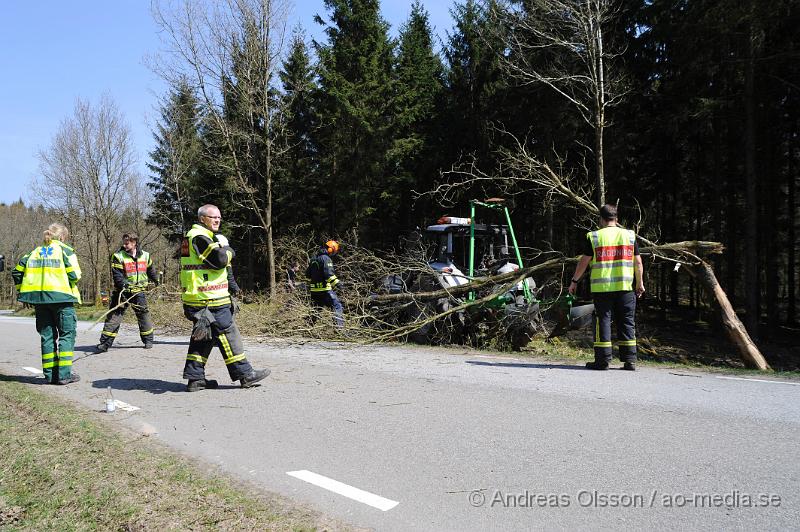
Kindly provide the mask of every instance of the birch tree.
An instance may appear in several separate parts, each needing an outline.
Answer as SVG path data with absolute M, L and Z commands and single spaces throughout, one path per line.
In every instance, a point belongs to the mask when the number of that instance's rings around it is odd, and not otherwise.
M 282 126 L 277 100 L 271 90 L 271 83 L 279 71 L 285 46 L 288 3 L 283 0 L 221 0 L 214 2 L 184 0 L 177 2 L 162 2 L 153 4 L 153 13 L 168 48 L 155 64 L 155 70 L 173 86 L 180 78 L 189 79 L 196 91 L 222 151 L 226 156 L 219 161 L 219 173 L 233 179 L 231 201 L 251 213 L 266 242 L 270 294 L 275 294 L 276 278 L 272 220 L 274 164 L 281 151 L 278 133 Z
M 129 126 L 113 101 L 106 95 L 97 106 L 81 100 L 76 101 L 73 115 L 63 120 L 49 147 L 39 152 L 39 176 L 35 178 L 32 188 L 35 192 L 34 201 L 59 214 L 67 224 L 75 239 L 84 243 L 78 254 L 87 258 L 84 276 L 90 278 L 95 301 L 99 301 L 103 277 L 108 271 L 102 265 L 107 264 L 112 244 L 117 241 L 121 214 L 130 200 L 130 195 L 138 178 L 136 167 L 138 160 L 133 147 Z
M 609 125 L 608 110 L 623 98 L 622 77 L 610 64 L 620 53 L 610 49 L 606 41 L 607 30 L 616 13 L 612 0 L 507 0 L 498 3 L 498 7 L 490 12 L 502 22 L 496 26 L 505 29 L 505 49 L 497 51 L 508 74 L 523 85 L 543 84 L 568 101 L 593 132 L 594 144 L 591 148 L 594 158 L 594 198 L 598 206 L 606 203 L 604 132 Z

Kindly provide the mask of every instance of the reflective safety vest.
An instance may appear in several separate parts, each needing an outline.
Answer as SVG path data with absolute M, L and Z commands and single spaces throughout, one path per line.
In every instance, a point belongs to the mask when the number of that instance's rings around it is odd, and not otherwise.
M 71 247 L 57 240 L 53 240 L 48 244 L 38 247 L 20 260 L 13 273 L 19 296 L 18 301 L 33 304 L 72 303 L 81 303 L 81 296 L 76 284 L 81 279 L 81 272 L 76 255 Z
M 628 291 L 633 290 L 634 272 L 634 253 L 636 237 L 635 232 L 615 226 L 611 226 L 587 233 L 587 237 L 590 241 L 593 249 L 590 280 L 592 293 L 605 292 Z
M 111 263 L 113 268 L 119 269 L 123 271 L 130 292 L 138 292 L 143 291 L 146 287 L 148 282 L 147 269 L 152 265 L 152 261 L 148 252 L 142 250 L 139 258 L 135 258 L 122 249 L 113 254 Z
M 322 253 L 312 260 L 307 269 L 306 273 L 310 280 L 310 292 L 326 292 L 334 289 L 339 281 L 334 273 L 332 260 L 326 253 Z
M 181 248 L 181 266 L 180 279 L 183 290 L 182 301 L 186 304 L 192 306 L 220 306 L 227 305 L 231 303 L 228 287 L 227 268 L 213 269 L 204 261 L 209 254 L 220 247 L 220 243 L 216 241 L 214 233 L 202 225 L 194 224 L 183 240 Z M 202 256 L 198 255 L 193 240 L 200 235 L 204 236 L 213 241 Z

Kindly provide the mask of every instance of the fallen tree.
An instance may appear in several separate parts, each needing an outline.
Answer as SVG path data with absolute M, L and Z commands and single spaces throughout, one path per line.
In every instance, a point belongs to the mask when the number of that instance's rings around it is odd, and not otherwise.
M 424 292 L 389 294 L 375 295 L 370 301 L 377 304 L 394 304 L 411 301 L 420 301 L 433 300 L 445 297 L 457 297 L 478 289 L 505 284 L 512 280 L 519 282 L 523 279 L 537 273 L 551 272 L 561 270 L 568 266 L 576 264 L 580 257 L 551 259 L 545 262 L 496 276 L 477 277 L 467 284 L 451 288 Z M 677 257 L 687 253 L 697 256 L 722 253 L 723 247 L 721 243 L 704 241 L 686 241 L 661 245 L 652 244 L 639 250 L 641 254 L 667 257 L 671 254 Z
M 730 340 L 737 348 L 741 358 L 747 367 L 766 371 L 770 368 L 760 351 L 749 335 L 744 325 L 738 317 L 723 289 L 722 289 L 710 264 L 702 260 L 698 263 L 689 265 L 687 270 L 705 289 L 707 293 L 712 294 L 724 328 Z
M 501 129 L 499 133 L 511 140 L 510 147 L 499 148 L 498 153 L 500 164 L 497 174 L 488 174 L 473 164 L 467 164 L 444 173 L 445 179 L 434 189 L 423 194 L 432 196 L 444 204 L 452 204 L 459 194 L 476 187 L 490 187 L 509 197 L 532 190 L 538 191 L 550 201 L 560 200 L 583 214 L 582 222 L 587 227 L 593 225 L 599 214 L 599 208 L 591 200 L 591 188 L 575 184 L 589 181 L 570 174 L 563 174 L 545 161 L 529 151 L 528 145 L 507 131 Z M 730 340 L 737 350 L 743 363 L 750 368 L 762 370 L 771 369 L 733 309 L 712 268 L 703 258 L 709 255 L 723 253 L 724 247 L 721 243 L 700 241 L 668 243 L 656 243 L 642 237 L 642 232 L 636 227 L 640 240 L 645 244 L 639 252 L 652 256 L 654 260 L 666 260 L 678 264 L 698 281 L 712 300 L 712 305 L 716 310 Z

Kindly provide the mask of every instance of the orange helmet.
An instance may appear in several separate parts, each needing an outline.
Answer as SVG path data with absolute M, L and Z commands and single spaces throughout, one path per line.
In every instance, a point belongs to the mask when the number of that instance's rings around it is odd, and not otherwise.
M 333 255 L 339 252 L 339 243 L 334 240 L 330 240 L 325 243 L 325 246 L 329 255 Z

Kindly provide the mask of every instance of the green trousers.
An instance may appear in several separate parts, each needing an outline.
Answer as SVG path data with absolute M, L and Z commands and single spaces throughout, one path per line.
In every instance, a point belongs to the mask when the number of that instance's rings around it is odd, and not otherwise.
M 76 336 L 77 317 L 73 303 L 61 303 L 57 304 L 35 304 L 36 329 L 41 338 L 42 367 L 44 375 L 47 381 L 53 383 L 70 378 L 73 359 L 73 352 Z

